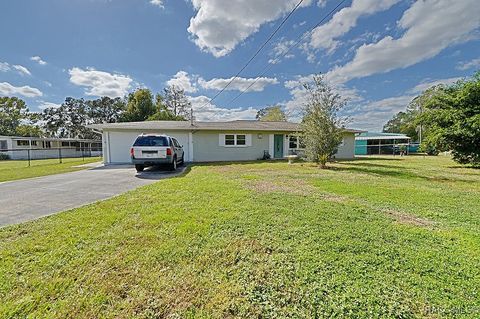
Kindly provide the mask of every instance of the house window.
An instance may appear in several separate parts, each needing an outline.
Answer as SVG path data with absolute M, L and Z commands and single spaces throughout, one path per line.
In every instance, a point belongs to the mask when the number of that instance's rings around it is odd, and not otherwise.
M 33 146 L 37 146 L 37 141 L 31 141 L 31 145 Z
M 18 140 L 16 141 L 17 145 L 18 146 L 29 146 L 29 141 L 27 140 Z
M 0 140 L 0 150 L 6 150 L 8 149 L 7 142 L 6 140 Z
M 68 142 L 63 142 L 61 143 L 62 147 L 69 147 L 70 145 L 70 143 Z
M 225 135 L 225 145 L 227 145 L 234 146 L 235 144 L 235 135 Z
M 289 148 L 292 149 L 297 149 L 298 147 L 298 137 L 296 136 L 290 136 L 289 139 Z
M 236 145 L 246 145 L 246 135 L 236 135 Z
M 242 147 L 251 146 L 251 135 L 249 134 L 220 134 L 220 146 L 224 146 L 229 147 L 227 146 L 236 147 L 234 146 Z
M 43 141 L 42 144 L 43 148 L 47 148 L 47 149 L 51 148 L 51 142 L 49 141 Z
M 304 149 L 305 147 L 302 137 L 297 135 L 290 135 L 288 140 L 289 142 L 289 149 Z

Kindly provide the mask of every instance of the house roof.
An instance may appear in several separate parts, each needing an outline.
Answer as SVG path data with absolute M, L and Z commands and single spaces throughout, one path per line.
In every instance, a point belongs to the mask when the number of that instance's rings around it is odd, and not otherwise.
M 394 133 L 374 132 L 363 132 L 358 135 L 357 135 L 355 139 L 358 140 L 376 140 L 395 139 L 411 139 L 411 138 L 404 134 L 398 133 Z
M 299 123 L 287 122 L 277 122 L 250 120 L 234 120 L 236 121 L 218 122 L 200 122 L 196 121 L 192 123 L 189 121 L 156 121 L 134 122 L 109 123 L 88 125 L 91 128 L 101 130 L 113 130 L 117 129 L 136 130 L 215 130 L 256 131 L 301 131 Z M 345 129 L 349 132 L 356 133 L 362 132 L 362 131 L 350 129 Z

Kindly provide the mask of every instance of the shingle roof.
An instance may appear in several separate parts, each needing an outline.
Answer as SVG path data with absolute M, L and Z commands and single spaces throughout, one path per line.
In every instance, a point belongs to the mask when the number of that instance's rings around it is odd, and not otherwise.
M 129 129 L 142 130 L 216 130 L 255 131 L 301 131 L 299 123 L 285 122 L 255 121 L 257 120 L 234 120 L 236 121 L 220 122 L 201 122 L 195 121 L 193 124 L 189 121 L 155 121 L 133 122 L 110 123 L 89 125 L 90 128 L 101 130 Z M 355 133 L 362 132 L 358 130 L 347 129 L 347 131 Z

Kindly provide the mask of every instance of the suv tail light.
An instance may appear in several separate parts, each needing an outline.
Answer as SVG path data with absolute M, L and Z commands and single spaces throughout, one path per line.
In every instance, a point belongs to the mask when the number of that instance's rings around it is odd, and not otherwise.
M 134 150 L 133 146 L 130 150 L 130 154 L 133 159 L 134 156 Z
M 167 148 L 166 151 L 166 155 L 172 155 L 172 149 L 171 148 Z

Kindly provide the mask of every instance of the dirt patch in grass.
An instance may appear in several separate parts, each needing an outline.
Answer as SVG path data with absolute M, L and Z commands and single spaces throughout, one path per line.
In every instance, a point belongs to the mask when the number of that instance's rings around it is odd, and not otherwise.
M 289 182 L 276 182 L 265 180 L 259 180 L 261 181 L 249 182 L 246 187 L 259 193 L 271 193 L 275 192 L 286 193 L 305 196 L 310 195 L 315 191 L 314 187 L 306 182 L 301 180 L 297 180 Z
M 343 196 L 332 194 L 320 194 L 316 197 L 318 197 L 323 200 L 331 202 L 339 203 L 343 203 L 347 201 L 348 199 L 348 198 Z
M 386 210 L 382 210 L 382 212 L 391 217 L 398 223 L 402 224 L 411 225 L 422 227 L 433 227 L 435 224 L 435 222 L 431 220 L 424 218 L 422 218 L 408 214 L 409 213 L 402 212 L 392 209 L 384 209 Z

